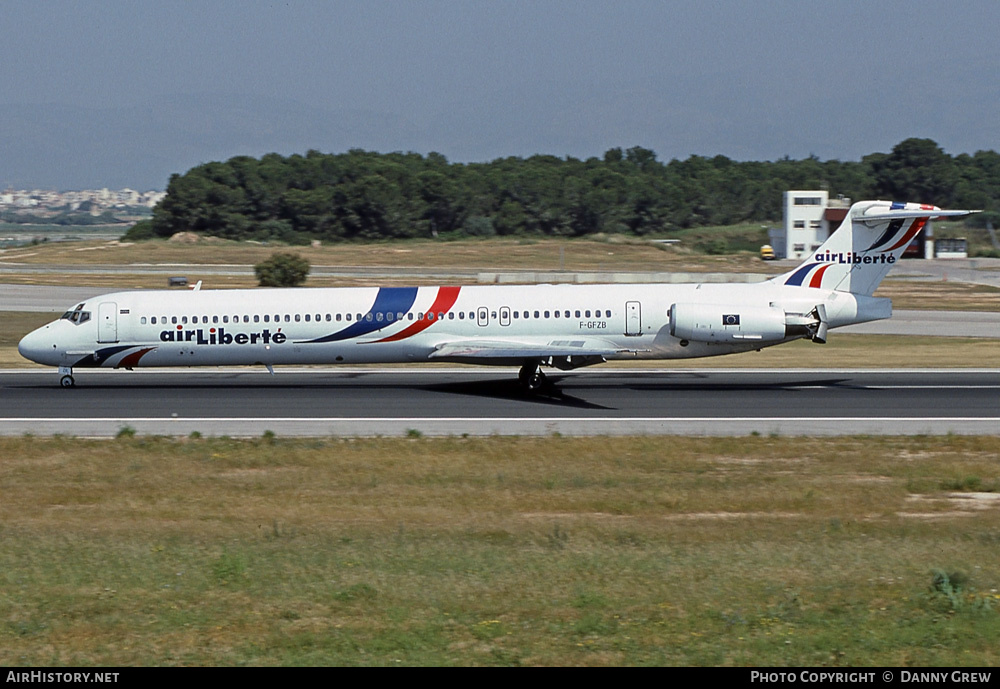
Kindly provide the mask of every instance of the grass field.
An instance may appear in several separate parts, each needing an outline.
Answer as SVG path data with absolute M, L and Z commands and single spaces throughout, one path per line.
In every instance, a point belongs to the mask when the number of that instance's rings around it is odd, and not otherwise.
M 274 246 L 209 238 L 190 244 L 162 240 L 128 243 L 92 241 L 57 243 L 4 250 L 0 254 L 0 261 L 7 263 L 70 265 L 112 264 L 119 266 L 134 264 L 203 264 L 252 265 L 279 251 L 291 251 L 299 254 L 314 266 L 395 267 L 427 266 L 487 270 L 591 270 L 776 272 L 777 268 L 760 260 L 752 251 L 723 256 L 707 256 L 685 246 L 665 246 L 641 239 L 614 236 L 592 239 L 565 240 L 532 238 L 446 241 L 416 240 L 368 244 L 340 244 L 317 246 Z
M 996 566 L 1000 529 L 999 438 L 747 438 L 285 440 L 268 435 L 258 440 L 138 438 L 125 435 L 114 441 L 0 439 L 0 534 L 0 665 L 512 665 L 995 666 L 1000 660 L 1000 574 Z

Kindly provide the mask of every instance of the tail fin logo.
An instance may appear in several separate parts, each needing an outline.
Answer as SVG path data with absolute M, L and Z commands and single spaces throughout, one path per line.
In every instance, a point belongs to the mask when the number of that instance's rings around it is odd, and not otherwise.
M 815 263 L 806 264 L 791 274 L 784 284 L 795 286 L 807 286 L 813 288 L 820 288 L 825 274 L 832 265 L 841 264 L 852 265 L 893 264 L 897 261 L 895 255 L 884 253 L 873 255 L 863 254 L 859 252 L 833 252 L 827 251 L 814 255 Z

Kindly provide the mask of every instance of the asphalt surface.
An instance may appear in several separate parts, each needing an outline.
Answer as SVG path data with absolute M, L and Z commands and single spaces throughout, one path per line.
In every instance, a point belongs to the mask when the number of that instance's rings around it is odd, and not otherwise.
M 142 433 L 254 436 L 270 430 L 280 435 L 398 435 L 416 432 L 427 435 L 549 434 L 584 435 L 669 434 L 737 435 L 775 433 L 797 435 L 944 433 L 997 433 L 1000 429 L 1000 370 L 841 371 L 837 370 L 723 371 L 593 369 L 548 375 L 554 386 L 533 397 L 519 391 L 514 370 L 472 369 L 325 369 L 280 371 L 274 377 L 262 371 L 210 369 L 206 371 L 78 371 L 76 388 L 60 389 L 55 371 L 10 371 L 0 373 L 0 432 L 7 434 L 113 435 L 125 425 Z

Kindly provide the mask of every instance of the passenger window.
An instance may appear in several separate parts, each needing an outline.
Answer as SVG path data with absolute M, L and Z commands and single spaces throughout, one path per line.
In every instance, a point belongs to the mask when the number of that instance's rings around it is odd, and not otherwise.
M 534 318 L 536 319 L 540 318 L 540 312 L 538 311 L 534 311 Z
M 177 318 L 178 317 L 174 316 L 172 317 L 171 318 L 171 323 L 173 324 L 177 324 Z
M 151 317 L 151 324 L 157 324 L 157 317 Z
M 346 319 L 347 321 L 351 321 L 352 319 L 352 315 L 349 313 L 346 314 Z
M 560 317 L 560 313 L 557 309 L 555 312 L 554 310 L 554 316 L 555 318 L 559 318 Z
M 613 313 L 609 310 L 607 310 L 606 313 L 606 317 L 610 318 L 612 314 Z
M 258 315 L 254 315 L 253 318 L 253 322 L 255 323 L 259 323 L 260 321 L 260 316 Z
M 225 315 L 222 317 L 223 323 L 229 323 L 229 317 L 228 315 Z
M 289 314 L 285 314 L 284 317 L 284 321 L 287 322 L 285 323 L 290 322 L 290 316 Z
M 300 316 L 299 314 L 295 314 L 294 317 L 294 321 L 296 322 L 300 322 Z
M 268 314 L 264 314 L 263 317 L 263 321 L 266 323 L 270 322 L 270 315 Z
M 544 316 L 547 320 L 550 316 L 550 312 L 549 311 L 545 311 L 544 314 Z
M 187 324 L 188 320 L 187 316 L 182 316 L 181 319 L 182 324 Z
M 146 317 L 144 315 L 140 320 L 140 324 L 141 324 L 145 325 L 147 321 Z

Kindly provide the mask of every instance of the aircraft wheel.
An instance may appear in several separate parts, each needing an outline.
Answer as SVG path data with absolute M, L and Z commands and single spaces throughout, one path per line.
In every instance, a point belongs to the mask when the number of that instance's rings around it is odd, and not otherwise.
M 546 379 L 545 375 L 538 366 L 526 365 L 521 368 L 519 375 L 519 381 L 523 389 L 528 392 L 533 393 L 537 392 L 545 385 Z
M 73 376 L 69 375 L 63 375 L 60 380 L 60 385 L 63 387 L 72 387 L 76 384 Z

